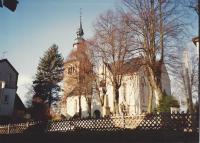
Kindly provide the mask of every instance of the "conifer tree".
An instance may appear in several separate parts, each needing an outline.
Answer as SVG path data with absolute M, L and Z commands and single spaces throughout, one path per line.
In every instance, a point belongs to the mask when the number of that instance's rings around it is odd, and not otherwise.
M 170 112 L 170 107 L 175 107 L 179 108 L 180 106 L 178 102 L 174 97 L 174 96 L 167 95 L 165 91 L 163 95 L 163 98 L 160 99 L 159 102 L 158 111 L 161 112 Z
M 39 100 L 44 103 L 46 101 L 48 101 L 48 105 L 49 109 L 50 109 L 53 102 L 59 99 L 59 92 L 61 89 L 59 85 L 63 78 L 63 74 L 64 68 L 63 59 L 62 55 L 58 52 L 58 46 L 54 44 L 45 52 L 43 57 L 41 58 L 37 68 L 37 71 L 35 79 L 33 82 L 34 95 L 33 98 L 37 99 L 37 98 L 41 99 Z

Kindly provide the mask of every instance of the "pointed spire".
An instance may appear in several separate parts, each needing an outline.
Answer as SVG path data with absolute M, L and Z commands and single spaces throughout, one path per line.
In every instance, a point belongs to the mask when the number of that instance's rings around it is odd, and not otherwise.
M 77 34 L 78 37 L 82 37 L 84 34 L 82 26 L 82 12 L 80 7 L 80 26 L 78 31 Z
M 76 31 L 77 36 L 73 45 L 73 47 L 78 44 L 85 41 L 83 37 L 84 34 L 82 26 L 82 12 L 80 7 L 80 26 L 77 31 L 77 33 Z
M 82 10 L 81 12 L 82 9 L 80 7 L 80 29 L 82 29 Z

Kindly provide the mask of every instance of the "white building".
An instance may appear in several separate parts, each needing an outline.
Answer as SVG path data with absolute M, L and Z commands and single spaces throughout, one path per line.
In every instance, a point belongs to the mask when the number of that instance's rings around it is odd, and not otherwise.
M 64 64 L 64 78 L 63 82 L 64 88 L 64 96 L 62 100 L 61 110 L 61 114 L 68 117 L 72 117 L 76 114 L 78 114 L 80 109 L 79 107 L 81 107 L 82 118 L 83 117 L 87 117 L 88 115 L 88 104 L 87 99 L 92 96 L 91 89 L 87 93 L 87 94 L 90 93 L 86 97 L 84 89 L 82 89 L 81 85 L 82 71 L 80 70 L 84 70 L 80 67 L 82 67 L 83 61 L 81 61 L 81 57 L 86 55 L 84 55 L 85 50 L 84 49 L 86 46 L 86 42 L 83 37 L 84 33 L 82 28 L 82 24 L 80 20 L 80 27 L 77 32 L 76 31 L 77 36 L 74 42 L 73 47 L 73 51 L 79 51 L 79 54 L 84 54 L 80 56 L 80 59 L 74 58 L 76 59 L 70 58 L 72 59 L 67 59 Z M 89 65 L 87 66 L 92 66 L 90 65 Z
M 109 69 L 106 63 L 102 63 L 97 69 L 99 77 L 98 82 L 99 80 L 99 86 L 103 81 L 105 86 L 100 86 L 98 91 L 93 86 L 91 94 L 85 95 L 82 93 L 80 93 L 78 87 L 81 88 L 78 84 L 81 70 L 80 71 L 81 61 L 74 59 L 73 60 L 69 60 L 65 62 L 64 80 L 64 86 L 65 94 L 63 98 L 62 106 L 61 110 L 61 114 L 67 117 L 67 118 L 72 117 L 78 114 L 81 106 L 81 116 L 86 118 L 89 114 L 89 108 L 91 112 L 91 116 L 95 117 L 100 116 L 105 116 L 113 113 L 114 105 L 114 100 L 113 87 L 108 77 L 108 74 L 112 74 Z M 124 70 L 125 74 L 123 78 L 121 86 L 119 89 L 119 114 L 122 115 L 122 110 L 126 112 L 127 115 L 137 115 L 147 111 L 148 100 L 148 96 L 153 93 L 148 82 L 143 66 L 137 66 L 136 62 L 143 59 L 138 58 L 134 58 L 127 62 L 124 66 Z M 169 78 L 165 65 L 157 65 L 162 66 L 161 70 L 162 70 L 161 78 L 162 90 L 166 92 L 169 95 L 171 95 L 170 79 Z M 73 46 L 74 50 L 79 50 L 84 47 L 85 41 L 83 37 L 83 31 L 81 21 L 80 23 L 80 27 L 77 32 L 77 37 Z M 153 96 L 155 103 L 153 103 L 154 108 L 158 103 L 158 97 Z M 88 104 L 88 102 L 91 98 L 91 104 Z M 130 66 L 130 69 L 126 68 Z
M 142 65 L 140 67 L 137 63 L 143 59 L 138 58 L 134 58 L 129 61 L 125 64 L 124 65 L 123 70 L 123 74 L 124 74 L 122 79 L 121 86 L 119 89 L 119 106 L 120 114 L 122 114 L 122 107 L 121 109 L 122 105 L 125 109 L 126 114 L 131 115 L 136 115 L 140 114 L 144 112 L 147 112 L 148 100 L 149 95 L 153 92 L 148 81 L 144 68 Z M 114 98 L 113 87 L 109 77 L 112 75 L 112 74 L 108 67 L 108 64 L 102 64 L 102 65 L 99 69 L 99 75 L 100 80 L 104 79 L 105 83 L 105 87 L 103 87 L 106 88 L 105 98 L 107 95 L 108 105 L 104 106 L 108 106 L 110 108 L 110 112 L 113 113 L 114 111 Z M 167 95 L 171 95 L 170 79 L 169 78 L 165 65 L 160 65 L 162 70 L 161 79 L 162 91 L 165 91 Z M 154 103 L 153 104 L 153 108 L 157 106 L 158 104 L 159 98 L 155 96 L 157 94 L 153 94 L 153 98 Z M 92 107 L 93 111 L 96 110 L 100 110 L 103 116 L 106 114 L 99 106 L 98 109 L 94 106 Z
M 16 94 L 17 88 L 18 72 L 16 70 L 10 63 L 7 59 L 3 59 L 1 60 L 0 61 L 0 116 L 11 116 L 13 113 L 14 109 L 14 105 Z

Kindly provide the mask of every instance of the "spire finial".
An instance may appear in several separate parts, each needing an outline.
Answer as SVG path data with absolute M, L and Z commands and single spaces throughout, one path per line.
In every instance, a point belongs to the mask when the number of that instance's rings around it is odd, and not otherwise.
M 82 24 L 82 20 L 81 22 L 82 18 L 81 20 L 82 16 L 82 10 L 81 12 L 82 9 L 80 7 L 80 27 Z
M 84 34 L 82 26 L 82 8 L 80 8 L 80 25 L 79 32 L 79 36 L 83 36 Z

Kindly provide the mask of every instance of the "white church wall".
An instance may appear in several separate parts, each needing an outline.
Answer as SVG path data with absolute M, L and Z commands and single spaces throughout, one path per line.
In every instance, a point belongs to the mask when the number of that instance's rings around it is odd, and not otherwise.
M 124 93 L 125 95 L 126 102 L 125 104 L 128 109 L 129 115 L 134 115 L 139 114 L 141 113 L 143 109 L 140 108 L 142 108 L 141 105 L 140 91 L 139 86 L 139 74 L 137 73 L 135 73 L 131 75 L 127 75 L 123 77 L 122 84 L 120 88 L 119 89 L 119 106 L 123 101 L 124 103 Z M 111 81 L 108 79 L 110 78 L 106 78 L 106 81 L 107 93 L 106 93 L 108 96 L 110 111 L 113 112 L 114 106 L 114 100 L 113 87 Z M 102 65 L 99 69 L 99 73 L 102 73 L 103 71 L 103 67 Z M 106 67 L 107 71 L 106 69 L 107 76 L 106 77 L 110 77 L 109 73 L 110 74 L 111 74 L 107 68 Z M 101 74 L 99 74 L 101 79 L 102 78 L 103 80 L 103 77 L 101 77 Z M 145 91 L 146 94 L 149 91 Z M 144 89 L 147 90 L 148 90 L 148 88 Z M 126 87 L 123 86 L 125 85 Z M 123 89 L 126 88 L 125 90 Z M 147 106 L 143 107 L 144 108 Z M 121 112 L 121 110 L 119 111 Z M 119 113 L 121 114 L 123 113 Z
M 88 110 L 88 106 L 87 101 L 85 97 L 86 96 L 81 96 L 81 103 L 82 115 L 83 119 L 84 118 L 89 116 Z M 79 111 L 79 108 L 78 109 Z
M 67 108 L 66 106 L 67 110 L 67 113 L 68 117 L 66 118 L 72 117 L 77 113 L 79 112 L 79 96 L 71 96 L 67 98 Z M 81 96 L 81 104 L 82 116 L 83 118 L 88 116 L 88 107 L 86 99 L 84 96 Z
M 94 116 L 94 112 L 97 110 L 99 110 L 102 114 L 102 110 L 101 103 L 99 97 L 95 91 L 92 97 L 92 101 L 91 110 L 91 116 L 95 117 Z
M 141 111 L 140 106 L 139 86 L 139 81 L 138 76 L 137 74 L 129 76 L 124 76 L 123 80 L 122 81 L 122 85 L 119 89 L 119 106 L 123 102 L 128 109 L 129 110 L 129 114 L 132 115 L 140 114 Z M 114 106 L 113 102 L 114 100 L 113 88 L 112 85 L 108 84 L 107 85 L 107 92 L 109 99 L 108 97 L 109 103 L 110 111 L 113 112 Z M 124 97 L 125 95 L 125 100 L 127 101 L 124 101 Z M 120 109 L 120 114 L 122 114 L 121 111 Z M 126 87 L 122 86 L 125 85 Z M 123 89 L 126 88 L 125 90 Z
M 149 85 L 147 77 L 146 77 L 144 72 L 142 69 L 137 72 L 131 75 L 127 75 L 123 77 L 122 84 L 120 88 L 119 89 L 119 106 L 122 102 L 126 102 L 125 103 L 126 108 L 127 106 L 128 115 L 137 115 L 147 111 L 148 103 L 148 96 L 152 93 L 150 85 Z M 75 114 L 79 112 L 79 101 L 78 96 L 72 96 L 67 98 L 67 114 L 71 116 L 71 117 L 75 115 Z M 114 100 L 113 87 L 111 82 L 108 77 L 107 79 L 106 77 L 106 87 L 107 89 L 106 96 L 108 96 L 108 106 L 110 107 L 110 111 L 113 112 L 114 108 Z M 99 110 L 101 113 L 101 117 L 103 114 L 103 109 L 98 95 L 95 91 L 92 96 L 91 113 L 91 114 L 94 118 L 94 114 L 95 110 Z M 81 99 L 82 113 L 82 117 L 87 117 L 88 115 L 88 107 L 86 99 L 82 95 Z M 170 92 L 170 81 L 169 77 L 167 73 L 166 73 L 162 75 L 163 88 L 167 89 L 166 92 Z M 153 98 L 153 108 L 158 102 L 157 93 L 153 93 L 156 95 Z M 99 81 L 103 80 L 102 70 L 104 68 L 99 68 Z M 107 74 L 111 74 L 107 68 Z M 142 80 L 146 81 L 142 84 Z M 122 114 L 121 110 L 120 109 L 120 114 Z M 125 101 L 124 100 L 124 95 L 125 97 Z
M 139 81 L 138 74 L 133 74 L 135 75 L 130 76 L 128 81 L 128 85 L 129 85 L 127 89 L 128 96 L 130 97 L 129 102 L 129 114 L 132 115 L 140 114 L 140 103 L 139 88 Z
M 113 112 L 114 110 L 114 99 L 113 88 L 112 84 L 108 82 L 110 84 L 107 84 L 107 93 L 106 93 L 108 97 L 108 104 L 110 108 L 110 111 Z
M 163 91 L 166 90 L 164 91 L 168 94 L 166 95 L 171 95 L 171 90 L 170 79 L 165 65 L 162 65 L 162 72 L 161 77 L 162 89 Z
M 148 100 L 148 96 L 150 93 L 150 91 L 148 87 L 148 83 L 146 81 L 145 77 L 143 76 L 140 77 L 140 83 L 139 84 L 140 88 L 139 86 L 140 90 L 140 101 L 141 105 L 140 103 L 141 108 L 140 106 L 141 110 L 141 113 L 146 112 L 147 112 Z

